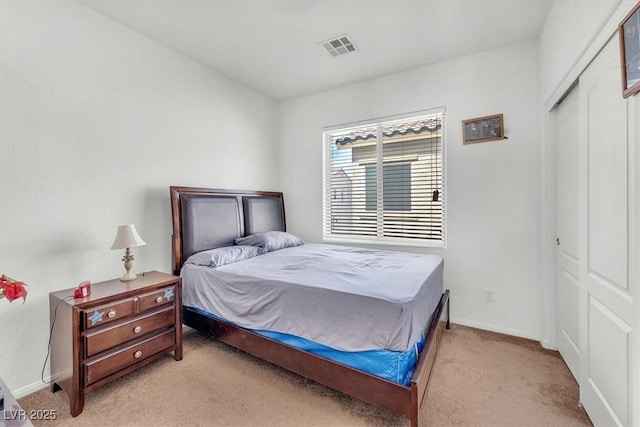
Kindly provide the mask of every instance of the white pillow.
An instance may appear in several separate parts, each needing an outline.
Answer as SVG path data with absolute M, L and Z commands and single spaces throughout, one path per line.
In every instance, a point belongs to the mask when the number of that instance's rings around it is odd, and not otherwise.
M 266 232 L 256 233 L 248 236 L 234 239 L 237 245 L 249 245 L 262 248 L 265 252 L 269 252 L 289 247 L 302 245 L 305 243 L 299 238 L 286 232 L 278 231 L 270 231 Z
M 260 255 L 264 252 L 262 248 L 255 246 L 239 245 L 222 247 L 196 253 L 192 255 L 187 259 L 186 263 L 207 266 L 218 267 L 227 264 L 251 258 Z

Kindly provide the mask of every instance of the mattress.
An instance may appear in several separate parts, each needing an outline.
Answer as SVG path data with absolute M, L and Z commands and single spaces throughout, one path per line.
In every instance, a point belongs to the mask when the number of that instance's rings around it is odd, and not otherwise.
M 356 352 L 383 350 L 402 352 L 414 351 L 430 318 L 438 303 L 443 291 L 443 258 L 437 255 L 417 254 L 320 244 L 305 244 L 268 253 L 249 259 L 215 268 L 185 263 L 181 271 L 183 282 L 183 305 L 192 307 L 248 329 L 284 334 L 310 341 L 339 351 Z

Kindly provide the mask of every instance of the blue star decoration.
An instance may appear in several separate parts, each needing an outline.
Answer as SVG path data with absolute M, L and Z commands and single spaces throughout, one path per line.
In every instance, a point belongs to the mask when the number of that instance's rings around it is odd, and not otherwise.
M 92 322 L 92 326 L 101 321 L 103 321 L 103 318 L 104 312 L 98 312 L 97 310 L 87 319 L 90 320 Z
M 171 289 L 164 290 L 164 298 L 167 298 L 165 299 L 170 300 L 174 295 L 172 287 Z

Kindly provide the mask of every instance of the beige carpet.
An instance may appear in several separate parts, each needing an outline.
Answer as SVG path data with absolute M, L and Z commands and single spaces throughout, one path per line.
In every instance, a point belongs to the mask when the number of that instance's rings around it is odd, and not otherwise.
M 169 356 L 87 395 L 84 412 L 74 419 L 70 417 L 67 397 L 64 392 L 51 393 L 47 388 L 19 400 L 24 409 L 55 409 L 59 417 L 54 421 L 34 421 L 34 425 L 59 426 L 92 426 L 100 425 L 123 426 L 407 426 L 408 422 L 404 419 L 293 374 L 207 338 L 194 331 L 185 332 L 184 360 L 176 362 Z M 545 350 L 536 342 L 456 325 L 446 331 L 421 417 L 425 426 L 591 426 L 590 420 L 578 405 L 578 386 L 557 352 Z

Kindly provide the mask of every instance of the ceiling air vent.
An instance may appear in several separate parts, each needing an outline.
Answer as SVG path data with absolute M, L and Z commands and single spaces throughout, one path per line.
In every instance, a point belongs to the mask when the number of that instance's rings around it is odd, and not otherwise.
M 339 36 L 333 39 L 328 40 L 321 43 L 331 56 L 335 57 L 349 53 L 354 52 L 356 48 L 351 39 L 349 35 L 345 34 L 346 35 Z

